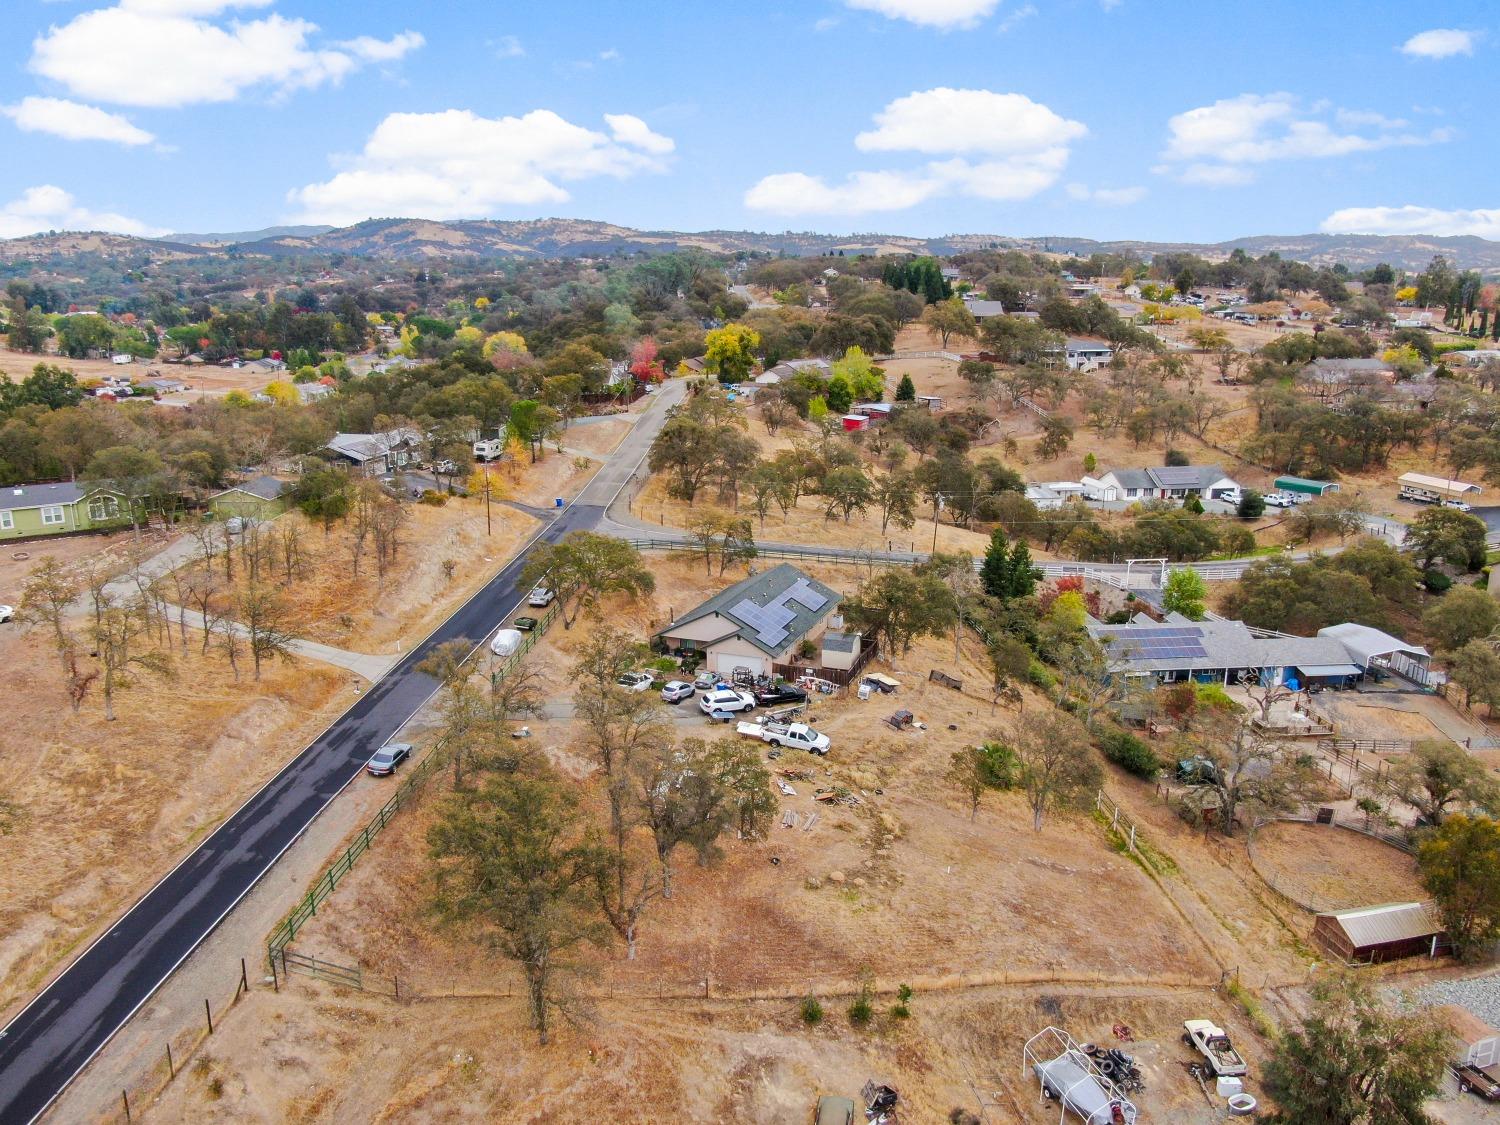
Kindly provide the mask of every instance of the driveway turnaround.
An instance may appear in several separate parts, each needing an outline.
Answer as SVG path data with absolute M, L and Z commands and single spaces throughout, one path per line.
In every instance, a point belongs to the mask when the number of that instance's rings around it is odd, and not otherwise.
M 321 810 L 357 775 L 368 757 L 414 715 L 434 693 L 438 685 L 416 667 L 435 646 L 458 639 L 479 646 L 522 597 L 519 577 L 527 555 L 524 551 L 409 654 L 102 935 L 0 1032 L 0 1123 L 26 1123 L 40 1115 L 70 1081 L 260 879 Z M 680 400 L 686 387 L 680 381 L 667 384 L 593 480 L 537 537 L 552 542 L 573 531 L 593 529 L 640 463 L 673 404 Z

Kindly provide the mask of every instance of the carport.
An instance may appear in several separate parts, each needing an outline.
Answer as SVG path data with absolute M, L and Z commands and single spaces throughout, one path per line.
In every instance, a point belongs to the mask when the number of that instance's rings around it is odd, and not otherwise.
M 1431 686 L 1432 674 L 1429 667 L 1431 655 L 1424 647 L 1407 643 L 1382 631 L 1352 622 L 1321 628 L 1317 635 L 1336 640 L 1344 646 L 1353 662 L 1365 673 L 1373 669 L 1388 670 L 1424 686 Z

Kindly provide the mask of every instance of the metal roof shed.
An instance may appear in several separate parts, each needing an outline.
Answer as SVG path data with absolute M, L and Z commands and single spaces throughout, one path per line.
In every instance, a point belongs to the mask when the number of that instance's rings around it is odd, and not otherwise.
M 1448 949 L 1448 942 L 1441 926 L 1422 903 L 1409 902 L 1386 904 L 1317 914 L 1312 936 L 1325 950 L 1346 962 L 1368 964 L 1414 956 L 1434 957 Z
M 1316 496 L 1339 491 L 1340 487 L 1338 483 L 1316 480 L 1294 476 L 1281 476 L 1274 479 L 1273 486 L 1278 490 Z
M 1365 669 L 1373 662 L 1380 663 L 1382 658 L 1387 658 L 1397 654 L 1402 654 L 1425 665 L 1430 659 L 1430 653 L 1422 646 L 1408 644 L 1395 637 L 1374 628 L 1354 623 L 1345 623 L 1319 629 L 1317 636 L 1334 639 L 1342 644 L 1352 658 Z

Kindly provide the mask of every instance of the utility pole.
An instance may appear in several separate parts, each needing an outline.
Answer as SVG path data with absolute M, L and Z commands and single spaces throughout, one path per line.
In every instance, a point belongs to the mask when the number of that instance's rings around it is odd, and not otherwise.
M 934 494 L 933 538 L 932 553 L 934 556 L 937 552 L 938 533 L 939 523 L 939 516 L 944 506 L 944 494 L 939 492 Z

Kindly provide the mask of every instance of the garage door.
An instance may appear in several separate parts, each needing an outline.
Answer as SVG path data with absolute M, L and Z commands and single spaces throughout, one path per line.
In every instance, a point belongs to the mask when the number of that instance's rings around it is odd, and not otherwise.
M 726 677 L 732 674 L 736 668 L 747 668 L 752 675 L 764 675 L 770 673 L 769 663 L 765 657 L 723 653 L 713 653 L 708 663 L 710 669 Z

